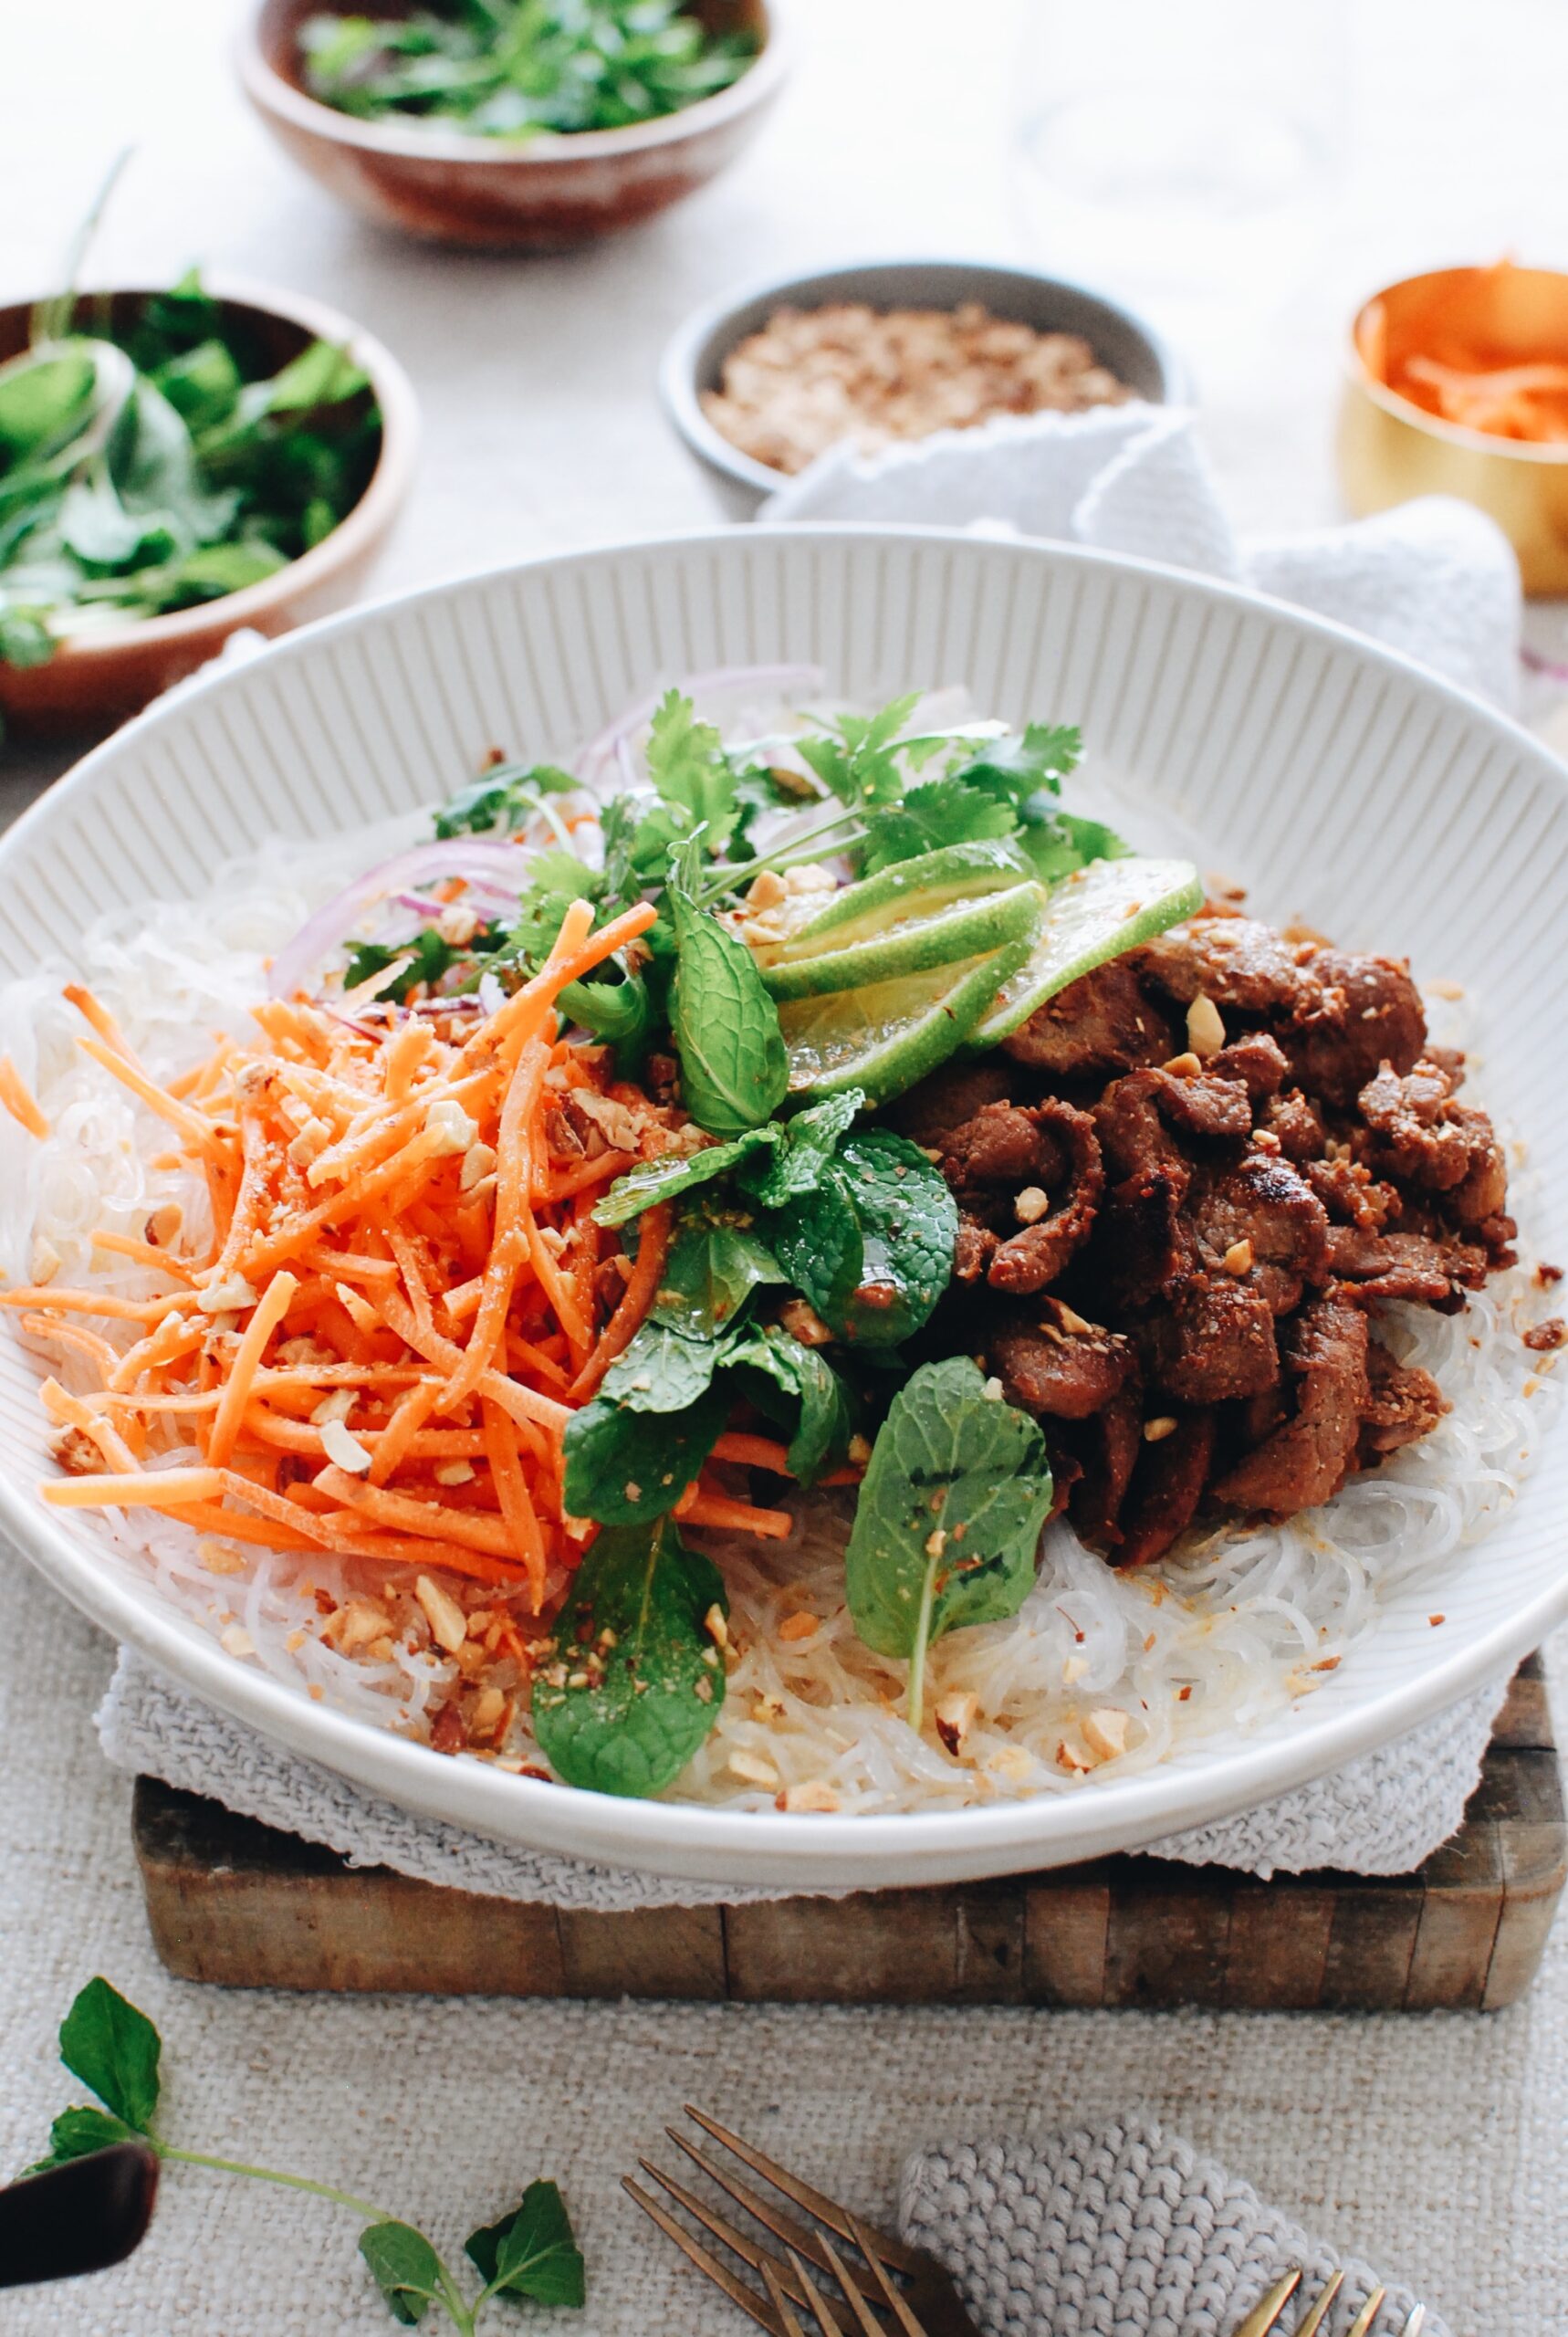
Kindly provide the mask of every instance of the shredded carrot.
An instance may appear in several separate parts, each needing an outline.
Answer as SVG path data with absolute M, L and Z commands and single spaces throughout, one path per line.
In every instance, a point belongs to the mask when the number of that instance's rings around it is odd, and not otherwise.
M 776 1441 L 750 1434 L 727 1432 L 719 1437 L 713 1449 L 713 1459 L 764 1468 L 783 1475 L 791 1475 L 786 1446 Z
M 784 1538 L 790 1533 L 792 1521 L 787 1512 L 761 1508 L 735 1499 L 716 1490 L 700 1484 L 695 1496 L 677 1505 L 675 1515 L 691 1525 L 747 1532 L 765 1538 Z
M 499 1497 L 502 1515 L 511 1535 L 515 1552 L 527 1564 L 536 1613 L 542 1608 L 546 1577 L 546 1555 L 538 1519 L 517 1451 L 517 1432 L 508 1416 L 493 1400 L 482 1403 L 483 1431 L 493 1483 Z
M 41 1140 L 50 1135 L 50 1125 L 8 1053 L 0 1056 L 0 1103 L 26 1131 Z
M 189 1286 L 195 1282 L 195 1273 L 186 1263 L 154 1244 L 106 1228 L 95 1228 L 90 1238 L 95 1248 L 126 1256 L 166 1273 Z
M 550 1179 L 545 1198 L 557 1201 L 574 1196 L 596 1185 L 625 1173 L 636 1165 L 636 1155 L 612 1150 L 558 1172 Z
M 674 1218 L 668 1204 L 658 1204 L 643 1213 L 638 1256 L 624 1292 L 593 1351 L 580 1368 L 570 1391 L 575 1401 L 586 1401 L 594 1393 L 612 1362 L 628 1347 L 656 1297 L 669 1250 Z
M 220 1467 L 228 1462 L 267 1343 L 286 1315 L 298 1287 L 295 1275 L 280 1271 L 261 1295 L 241 1339 L 207 1437 L 206 1452 L 210 1464 Z
M 177 1510 L 193 1502 L 215 1500 L 223 1492 L 223 1472 L 212 1468 L 193 1467 L 164 1471 L 81 1475 L 46 1480 L 40 1489 L 44 1500 L 57 1506 L 135 1505 Z

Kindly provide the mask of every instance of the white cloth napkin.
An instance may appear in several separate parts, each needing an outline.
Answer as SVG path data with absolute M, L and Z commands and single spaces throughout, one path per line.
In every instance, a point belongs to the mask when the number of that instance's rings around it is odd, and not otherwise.
M 358 1866 L 384 1865 L 417 1879 L 484 1894 L 590 1911 L 742 1902 L 792 1894 L 665 1880 L 517 1849 L 412 1815 L 356 1787 L 339 1775 L 297 1757 L 195 1699 L 132 1651 L 122 1650 L 112 1684 L 96 1717 L 100 1741 L 112 1765 L 217 1800 L 240 1814 L 331 1848 Z M 1158 1855 L 1197 1864 L 1222 1864 L 1261 1875 L 1334 1867 L 1375 1875 L 1407 1871 L 1456 1830 L 1473 1787 L 1507 1678 L 1496 1678 L 1447 1713 L 1331 1776 L 1225 1821 L 1173 1838 L 1155 1846 Z
M 1118 2121 L 1093 2131 L 1057 2134 L 1043 2141 L 995 2141 L 939 2146 L 913 2157 L 904 2172 L 900 2224 L 906 2240 L 934 2254 L 950 2272 L 982 2337 L 1226 2337 L 1285 2271 L 1300 2265 L 1306 2276 L 1285 2322 L 1291 2329 L 1337 2269 L 1345 2279 L 1323 2328 L 1323 2337 L 1342 2337 L 1379 2282 L 1369 2268 L 1317 2242 L 1248 2185 L 1155 2126 Z M 1373 2325 L 1374 2337 L 1398 2337 L 1416 2300 L 1406 2287 L 1392 2284 Z M 1424 2337 L 1448 2337 L 1447 2324 L 1428 2311 Z
M 1518 697 L 1521 596 L 1516 559 L 1504 535 L 1486 515 L 1452 498 L 1427 497 L 1365 521 L 1287 537 L 1239 538 L 1227 517 L 1186 410 L 1134 403 L 1073 415 L 1005 416 L 976 427 L 862 455 L 847 443 L 831 448 L 763 504 L 761 519 L 940 525 L 1045 538 L 1141 557 L 1254 588 L 1374 636 L 1512 712 Z

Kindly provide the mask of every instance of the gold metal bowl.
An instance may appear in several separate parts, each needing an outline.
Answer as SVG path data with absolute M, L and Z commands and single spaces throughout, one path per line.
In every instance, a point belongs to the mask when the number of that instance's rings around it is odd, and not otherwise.
M 1442 270 L 1402 280 L 1378 294 L 1356 315 L 1339 429 L 1339 474 L 1347 504 L 1360 517 L 1427 494 L 1446 492 L 1477 505 L 1499 523 L 1516 550 L 1526 592 L 1540 595 L 1568 593 L 1568 444 L 1531 442 L 1492 435 L 1441 419 L 1389 387 L 1377 370 L 1377 347 L 1385 336 L 1412 341 L 1467 340 L 1500 365 L 1551 358 L 1568 361 L 1568 273 L 1507 266 Z

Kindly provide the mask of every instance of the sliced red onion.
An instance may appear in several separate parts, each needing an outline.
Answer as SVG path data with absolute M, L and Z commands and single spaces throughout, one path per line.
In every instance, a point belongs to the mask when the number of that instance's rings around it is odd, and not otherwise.
M 578 755 L 573 769 L 585 786 L 596 786 L 618 754 L 618 749 L 653 714 L 669 686 L 697 701 L 748 691 L 790 692 L 796 689 L 819 690 L 825 685 L 824 670 L 807 664 L 778 664 L 719 668 L 679 677 L 640 697 L 610 723 Z
M 533 854 L 517 844 L 473 837 L 440 840 L 412 849 L 368 871 L 316 912 L 276 957 L 269 974 L 272 995 L 287 998 L 304 986 L 355 927 L 367 908 L 379 900 L 395 896 L 406 889 L 452 875 L 487 880 L 512 901 L 518 897 L 528 883 Z
M 403 890 L 392 896 L 395 905 L 408 909 L 429 919 L 439 918 L 451 905 L 431 896 Z

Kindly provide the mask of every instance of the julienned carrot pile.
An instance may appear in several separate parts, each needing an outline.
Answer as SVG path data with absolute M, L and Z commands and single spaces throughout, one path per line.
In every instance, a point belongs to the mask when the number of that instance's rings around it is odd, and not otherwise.
M 79 1043 L 172 1128 L 178 1153 L 205 1178 L 214 1233 L 206 1255 L 185 1254 L 150 1221 L 146 1239 L 105 1231 L 99 1243 L 162 1273 L 171 1287 L 149 1300 L 50 1284 L 4 1293 L 28 1335 L 57 1345 L 97 1383 L 82 1393 L 48 1379 L 42 1392 L 68 1473 L 40 1487 L 51 1504 L 156 1508 L 206 1535 L 388 1565 L 439 1568 L 511 1590 L 536 1615 L 556 1598 L 599 1529 L 563 1512 L 561 1431 L 634 1335 L 656 1295 L 670 1234 L 668 1207 L 644 1215 L 635 1263 L 591 1214 L 612 1178 L 679 1144 L 671 1117 L 634 1088 L 613 1085 L 607 1050 L 559 1039 L 559 993 L 650 926 L 655 909 L 640 904 L 594 933 L 590 906 L 574 902 L 542 969 L 479 1023 L 440 1011 L 374 1023 L 291 999 L 257 1006 L 258 1044 L 225 1044 L 197 1072 L 167 1087 L 152 1079 L 91 992 L 67 990 L 91 1030 Z M 789 1521 L 739 1501 L 706 1475 L 685 1489 L 676 1513 L 689 1522 L 779 1534 Z M 0 1101 L 39 1136 L 48 1126 L 7 1061 Z M 783 1453 L 762 1439 L 723 1439 L 719 1457 L 779 1464 Z M 153 1467 L 195 1446 L 199 1462 Z

